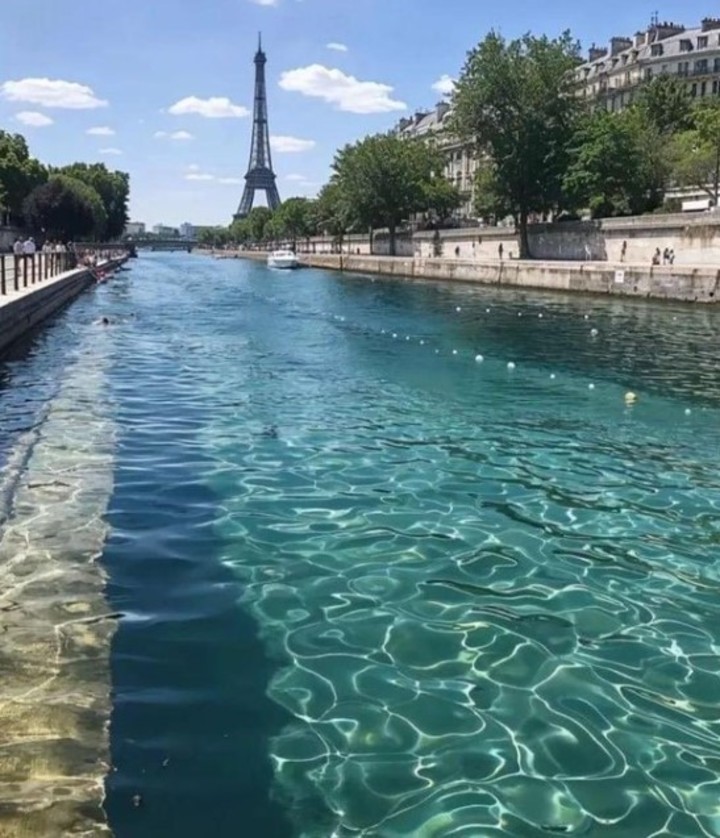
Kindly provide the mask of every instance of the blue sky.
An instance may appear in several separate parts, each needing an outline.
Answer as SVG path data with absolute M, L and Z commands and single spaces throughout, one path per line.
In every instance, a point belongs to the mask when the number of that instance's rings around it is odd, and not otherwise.
M 347 142 L 392 126 L 402 116 L 435 103 L 441 96 L 432 86 L 445 76 L 457 76 L 467 51 L 493 27 L 510 38 L 528 31 L 553 35 L 568 27 L 586 48 L 593 41 L 604 44 L 612 35 L 631 34 L 647 25 L 654 10 L 661 18 L 695 25 L 714 10 L 711 1 L 570 0 L 507 0 L 495 3 L 484 0 L 254 0 L 24 0 L 4 3 L 0 31 L 0 127 L 25 134 L 35 155 L 50 164 L 97 160 L 130 172 L 132 180 L 131 216 L 135 220 L 176 225 L 184 221 L 200 224 L 228 223 L 239 202 L 249 151 L 253 84 L 253 58 L 259 29 L 268 58 L 268 93 L 274 164 L 281 196 L 313 195 L 327 178 L 335 149 Z

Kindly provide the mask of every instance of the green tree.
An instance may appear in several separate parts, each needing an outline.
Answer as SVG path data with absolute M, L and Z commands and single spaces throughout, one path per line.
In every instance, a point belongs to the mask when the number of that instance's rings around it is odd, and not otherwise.
M 198 232 L 197 240 L 199 245 L 206 247 L 223 247 L 231 241 L 231 232 L 227 227 L 216 227 L 204 228 Z
M 441 168 L 436 151 L 424 142 L 405 139 L 389 134 L 372 136 L 339 150 L 333 164 L 333 179 L 343 196 L 343 202 L 347 205 L 352 204 L 353 212 L 360 224 L 371 227 L 387 227 L 389 234 L 390 253 L 394 256 L 397 227 L 416 212 L 427 210 L 434 179 L 441 177 Z
M 715 206 L 720 206 L 720 104 L 716 101 L 705 101 L 695 107 L 692 114 L 693 128 L 680 133 L 673 139 L 670 152 L 672 161 L 673 178 L 678 185 L 692 187 L 705 192 L 712 199 Z
M 122 236 L 128 220 L 129 180 L 129 175 L 121 171 L 109 171 L 104 164 L 99 163 L 93 164 L 75 163 L 56 170 L 58 174 L 63 174 L 81 181 L 91 187 L 99 194 L 105 208 L 107 219 L 106 228 L 100 233 L 102 239 L 113 240 Z
M 246 244 L 250 239 L 250 232 L 248 223 L 246 218 L 242 219 L 235 219 L 231 225 L 230 224 L 229 233 L 230 241 L 237 244 Z
M 453 96 L 454 110 L 449 129 L 462 140 L 475 143 L 479 155 L 488 157 L 493 166 L 484 176 L 492 175 L 492 190 L 516 218 L 520 233 L 520 256 L 529 258 L 528 221 L 531 212 L 545 212 L 559 208 L 563 200 L 562 183 L 568 160 L 568 152 L 580 103 L 574 91 L 573 69 L 578 61 L 579 47 L 567 32 L 557 39 L 537 38 L 530 35 L 508 42 L 497 33 L 492 32 L 470 52 Z
M 442 170 L 438 161 L 438 168 L 433 170 L 432 175 L 425 185 L 425 196 L 424 201 L 426 209 L 439 220 L 444 220 L 450 217 L 462 202 L 460 193 L 456 186 L 452 184 L 441 174 Z
M 103 204 L 97 192 L 86 184 L 64 175 L 52 175 L 46 183 L 35 188 L 26 198 L 23 207 L 26 224 L 34 231 L 44 234 L 51 238 L 73 239 L 96 238 L 104 229 L 108 221 Z
M 618 113 L 610 113 L 604 109 L 595 110 L 582 121 L 576 133 L 569 166 L 564 179 L 564 187 L 574 206 L 589 208 L 593 217 L 602 217 L 644 213 L 661 205 L 666 171 L 662 140 L 656 128 L 648 122 L 643 111 L 632 108 Z
M 258 244 L 264 241 L 266 237 L 265 227 L 272 217 L 272 211 L 266 207 L 254 207 L 246 218 L 250 235 L 250 241 Z
M 692 112 L 693 100 L 683 79 L 667 75 L 662 75 L 656 77 L 642 87 L 636 102 L 638 108 L 643 111 L 649 122 L 662 134 L 670 134 L 689 129 L 692 124 Z
M 303 238 L 311 234 L 313 226 L 313 202 L 304 197 L 294 197 L 286 200 L 278 207 L 273 216 L 272 223 L 277 237 L 290 238 L 294 250 L 298 238 Z
M 474 210 L 478 217 L 482 218 L 495 223 L 509 216 L 514 214 L 514 206 L 506 193 L 502 191 L 495 164 L 489 158 L 479 160 L 475 175 Z
M 357 220 L 353 210 L 353 206 L 350 196 L 345 195 L 336 180 L 332 180 L 322 188 L 315 202 L 315 211 L 316 229 L 318 233 L 332 236 L 337 246 L 341 251 L 344 237 L 353 227 Z
M 0 215 L 6 215 L 5 221 L 21 222 L 23 215 L 23 203 L 27 196 L 38 186 L 46 182 L 48 177 L 47 171 L 43 165 L 30 156 L 26 141 L 20 134 L 13 134 L 0 130 Z

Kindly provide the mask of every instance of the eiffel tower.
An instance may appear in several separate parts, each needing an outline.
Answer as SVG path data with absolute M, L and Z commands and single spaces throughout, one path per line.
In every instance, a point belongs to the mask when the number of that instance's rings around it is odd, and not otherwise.
M 265 76 L 266 56 L 262 49 L 261 36 L 259 35 L 257 52 L 254 59 L 255 73 L 254 112 L 249 166 L 245 179 L 246 183 L 237 213 L 233 216 L 234 220 L 245 218 L 252 209 L 256 190 L 265 190 L 267 205 L 271 210 L 275 210 L 281 202 L 275 181 L 276 177 L 273 171 L 270 151 Z

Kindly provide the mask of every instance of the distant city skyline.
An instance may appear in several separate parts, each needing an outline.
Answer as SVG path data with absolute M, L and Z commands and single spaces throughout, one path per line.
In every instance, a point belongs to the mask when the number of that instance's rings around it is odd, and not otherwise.
M 416 0 L 363 0 L 217 0 L 209 7 L 158 0 L 153 4 L 129 8 L 126 2 L 105 0 L 100 11 L 93 0 L 74 0 L 72 13 L 52 0 L 28 0 L 5 7 L 0 35 L 0 127 L 25 134 L 33 154 L 48 164 L 59 165 L 79 160 L 97 160 L 130 173 L 132 188 L 130 215 L 151 227 L 159 223 L 178 228 L 181 223 L 225 224 L 237 207 L 249 156 L 255 48 L 260 29 L 267 57 L 269 120 L 274 164 L 282 197 L 315 194 L 329 176 L 335 149 L 368 134 L 391 129 L 400 117 L 431 106 L 450 92 L 467 53 L 492 27 L 513 38 L 528 30 L 555 35 L 568 27 L 587 50 L 591 43 L 605 44 L 611 36 L 631 34 L 649 23 L 652 13 L 691 26 L 715 11 L 706 0 L 672 0 L 661 5 L 615 0 L 588 9 L 570 0 L 553 0 L 539 7 L 530 0 L 519 0 L 494 7 L 479 8 L 475 0 L 456 0 L 451 9 L 435 5 L 419 10 Z

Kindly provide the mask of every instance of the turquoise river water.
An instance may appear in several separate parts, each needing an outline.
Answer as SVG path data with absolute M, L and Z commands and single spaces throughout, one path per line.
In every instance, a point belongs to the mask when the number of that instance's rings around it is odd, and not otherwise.
M 78 356 L 98 370 L 116 439 L 103 561 L 110 607 L 121 615 L 110 654 L 113 700 L 106 810 L 119 838 L 420 836 L 720 836 L 720 313 L 714 309 L 374 279 L 315 271 L 271 272 L 262 264 L 171 254 L 147 256 L 61 313 L 24 354 L 0 366 L 0 463 L 60 387 L 65 367 Z M 638 394 L 634 407 L 624 404 L 628 389 Z M 70 421 L 85 421 L 80 403 Z

